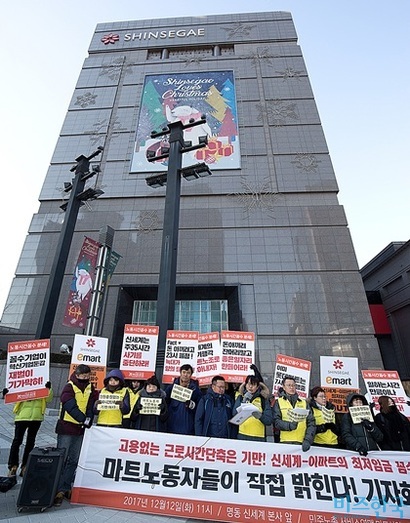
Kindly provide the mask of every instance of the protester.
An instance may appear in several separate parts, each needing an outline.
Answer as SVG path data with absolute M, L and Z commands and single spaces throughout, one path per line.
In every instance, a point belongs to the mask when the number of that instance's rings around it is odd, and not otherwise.
M 358 423 L 353 423 L 352 414 L 349 412 L 343 415 L 341 425 L 341 433 L 343 442 L 347 449 L 359 452 L 360 455 L 366 456 L 369 451 L 375 450 L 379 450 L 379 445 L 383 439 L 383 434 L 374 422 L 364 419 Z M 347 398 L 347 407 L 369 406 L 365 396 L 358 393 L 352 393 Z
M 231 425 L 228 421 L 232 418 L 233 404 L 231 399 L 225 392 L 226 388 L 225 383 L 225 379 L 221 376 L 215 376 L 206 394 L 200 399 L 195 416 L 195 434 L 198 436 L 204 436 L 222 438 L 231 438 Z
M 160 384 L 156 376 L 154 375 L 145 381 L 144 387 L 139 391 L 139 396 L 131 414 L 131 428 L 141 430 L 160 432 L 166 432 L 166 423 L 168 416 L 168 410 L 166 401 L 165 392 L 160 388 Z
M 312 412 L 308 407 L 306 400 L 299 398 L 296 389 L 296 380 L 291 376 L 285 376 L 282 381 L 282 390 L 278 398 L 273 405 L 273 422 L 274 426 L 279 432 L 279 440 L 281 443 L 296 444 L 301 444 L 304 452 L 309 450 L 313 441 L 315 434 L 315 420 Z M 291 413 L 295 408 L 307 410 L 306 417 L 297 421 L 295 416 Z
M 57 440 L 57 448 L 65 449 L 65 457 L 54 503 L 57 506 L 61 505 L 64 498 L 71 499 L 71 490 L 79 457 L 85 429 L 91 427 L 92 423 L 94 402 L 97 400 L 98 394 L 94 387 L 90 382 L 91 370 L 89 366 L 80 363 L 71 375 L 69 380 L 64 387 L 61 393 L 60 400 L 61 402 L 59 419 L 56 426 Z
M 383 440 L 380 444 L 380 446 L 383 450 L 404 451 L 410 451 L 410 422 L 407 417 L 400 412 L 399 411 L 393 399 L 388 396 L 380 396 L 378 400 L 380 411 L 375 417 L 375 422 L 377 426 L 383 434 Z
M 46 381 L 45 386 L 48 390 L 48 397 L 18 402 L 14 406 L 13 411 L 15 418 L 15 431 L 9 455 L 8 462 L 9 476 L 16 476 L 19 463 L 19 452 L 26 432 L 27 432 L 26 441 L 21 463 L 20 476 L 24 476 L 25 470 L 29 455 L 35 444 L 36 436 L 44 419 L 44 414 L 46 409 L 46 405 L 53 399 L 53 392 L 50 381 Z M 3 391 L 3 399 L 9 391 L 5 388 Z
M 316 429 L 313 445 L 317 446 L 333 448 L 337 448 L 339 443 L 338 438 L 339 430 L 336 424 L 335 406 L 327 400 L 325 391 L 322 387 L 316 386 L 310 392 L 311 399 L 309 405 L 312 410 L 315 419 Z
M 123 415 L 130 413 L 130 399 L 128 389 L 125 385 L 125 381 L 122 372 L 118 369 L 112 369 L 107 375 L 104 380 L 104 388 L 100 391 L 98 399 L 94 405 L 94 413 L 98 414 L 97 423 L 98 426 L 121 427 L 123 422 Z M 104 403 L 108 403 L 110 405 L 115 404 L 116 408 L 110 408 L 104 409 Z
M 251 416 L 240 424 L 238 430 L 237 439 L 243 440 L 262 441 L 266 441 L 266 427 L 272 424 L 273 419 L 272 414 L 272 410 L 269 399 L 270 397 L 270 392 L 267 386 L 255 375 L 248 375 L 245 380 L 240 386 L 233 410 L 233 416 L 237 415 L 237 409 L 244 403 L 251 403 L 257 410 L 253 412 Z
M 198 403 L 202 396 L 201 391 L 196 380 L 192 380 L 193 368 L 190 364 L 185 364 L 180 367 L 180 376 L 174 379 L 173 384 L 169 385 L 165 390 L 166 398 L 169 414 L 167 422 L 167 431 L 171 433 L 191 435 L 195 433 L 194 425 L 196 408 Z M 182 401 L 174 397 L 175 385 L 188 389 L 192 392 L 189 400 Z
M 130 411 L 126 414 L 123 415 L 123 420 L 122 424 L 123 428 L 131 428 L 131 421 L 130 417 L 133 409 L 139 396 L 139 391 L 144 387 L 144 380 L 132 379 L 127 381 L 126 379 L 125 384 L 128 389 L 129 396 L 130 400 Z

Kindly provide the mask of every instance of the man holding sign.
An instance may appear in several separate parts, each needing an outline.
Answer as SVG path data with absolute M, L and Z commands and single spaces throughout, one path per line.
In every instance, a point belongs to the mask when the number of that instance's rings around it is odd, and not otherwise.
M 306 400 L 299 398 L 296 389 L 296 379 L 290 376 L 285 376 L 282 381 L 282 390 L 273 407 L 273 420 L 274 426 L 280 433 L 280 442 L 290 444 L 302 444 L 302 449 L 304 452 L 309 450 L 314 439 L 316 427 L 314 417 L 312 411 L 308 408 Z
M 179 378 L 175 378 L 173 384 L 168 386 L 165 391 L 169 414 L 167 425 L 168 432 L 178 434 L 194 435 L 194 424 L 196 407 L 202 395 L 196 380 L 191 379 L 193 372 L 193 367 L 189 364 L 183 364 L 180 368 L 180 374 Z

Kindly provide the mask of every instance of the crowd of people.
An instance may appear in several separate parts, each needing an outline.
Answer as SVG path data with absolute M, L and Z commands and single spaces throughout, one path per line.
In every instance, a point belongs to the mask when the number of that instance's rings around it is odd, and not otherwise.
M 232 386 L 220 375 L 213 377 L 207 391 L 202 391 L 193 377 L 194 369 L 188 363 L 181 366 L 179 376 L 163 390 L 155 374 L 147 380 L 125 380 L 122 372 L 117 369 L 111 370 L 104 380 L 104 387 L 98 392 L 91 382 L 91 368 L 81 363 L 75 370 L 61 392 L 60 411 L 56 427 L 57 447 L 64 450 L 65 459 L 54 502 L 57 506 L 70 497 L 85 430 L 94 424 L 105 427 L 133 429 L 178 434 L 265 442 L 268 438 L 268 427 L 270 427 L 274 442 L 299 445 L 304 453 L 314 446 L 349 449 L 365 456 L 369 451 L 380 450 L 410 451 L 410 421 L 399 410 L 390 396 L 380 396 L 378 413 L 373 416 L 372 409 L 364 395 L 355 392 L 346 398 L 347 413 L 340 415 L 326 397 L 326 390 L 320 386 L 312 387 L 308 401 L 297 394 L 296 381 L 293 376 L 285 376 L 276 395 L 271 394 L 256 366 L 251 364 L 252 374 L 248 375 L 243 383 Z M 9 475 L 16 475 L 19 465 L 19 450 L 27 430 L 27 438 L 19 475 L 24 476 L 28 456 L 35 444 L 35 438 L 43 419 L 46 405 L 53 397 L 51 383 L 47 382 L 48 398 L 21 402 L 15 404 L 15 433 L 9 456 Z M 371 415 L 358 419 L 353 407 L 361 407 Z M 244 412 L 244 406 L 248 414 L 242 418 L 238 414 Z M 3 397 L 9 392 L 4 388 Z

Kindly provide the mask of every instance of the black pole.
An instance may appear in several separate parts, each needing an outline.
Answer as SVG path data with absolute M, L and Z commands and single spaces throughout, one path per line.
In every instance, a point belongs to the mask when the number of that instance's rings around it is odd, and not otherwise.
M 102 152 L 102 147 L 97 150 L 88 157 L 82 155 L 76 159 L 77 163 L 71 170 L 75 172 L 70 195 L 63 224 L 60 234 L 55 256 L 51 270 L 45 295 L 35 335 L 35 339 L 45 339 L 50 338 L 54 321 L 66 264 L 71 244 L 75 226 L 81 202 L 77 197 L 80 193 L 84 191 L 85 184 L 88 177 L 90 160 Z
M 157 318 L 156 323 L 159 328 L 158 346 L 156 366 L 157 377 L 161 382 L 164 366 L 166 336 L 167 330 L 172 330 L 174 326 L 174 320 L 176 285 L 177 253 L 178 245 L 180 197 L 181 176 L 180 171 L 182 163 L 183 133 L 184 126 L 180 120 L 167 124 L 170 131 L 169 140 L 170 148 L 166 187 L 164 219 L 159 280 L 157 300 Z

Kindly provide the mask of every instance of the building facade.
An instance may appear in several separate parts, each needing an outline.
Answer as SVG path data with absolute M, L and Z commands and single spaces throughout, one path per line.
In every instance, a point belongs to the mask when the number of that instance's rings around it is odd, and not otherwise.
M 392 242 L 360 270 L 368 299 L 377 338 L 385 369 L 398 371 L 409 392 L 410 377 L 410 247 L 410 242 Z
M 272 376 L 276 354 L 285 354 L 313 361 L 313 381 L 318 381 L 320 355 L 357 356 L 361 368 L 383 368 L 343 207 L 337 201 L 338 188 L 306 67 L 290 12 L 257 13 L 133 21 L 98 24 L 82 69 L 40 195 L 40 208 L 31 223 L 2 319 L 2 342 L 34 337 L 64 215 L 61 209 L 64 182 L 70 182 L 70 167 L 80 154 L 88 155 L 101 145 L 105 150 L 96 160 L 102 171 L 87 183 L 105 194 L 80 208 L 51 336 L 54 351 L 63 343 L 69 343 L 81 330 L 62 325 L 73 271 L 85 236 L 98 240 L 99 230 L 107 225 L 115 230 L 113 249 L 121 256 L 107 290 L 101 335 L 109 338 L 111 363 L 118 362 L 125 323 L 154 323 L 160 261 L 165 189 L 147 186 L 146 177 L 166 171 L 166 163 L 146 161 L 147 150 L 157 151 L 168 144 L 151 138 L 150 133 L 179 118 L 184 122 L 205 113 L 207 124 L 186 138 L 191 141 L 207 134 L 208 146 L 183 160 L 189 164 L 206 161 L 214 174 L 191 182 L 182 179 L 176 293 L 178 317 L 175 328 L 207 331 L 224 329 L 256 332 L 257 361 L 266 376 Z

